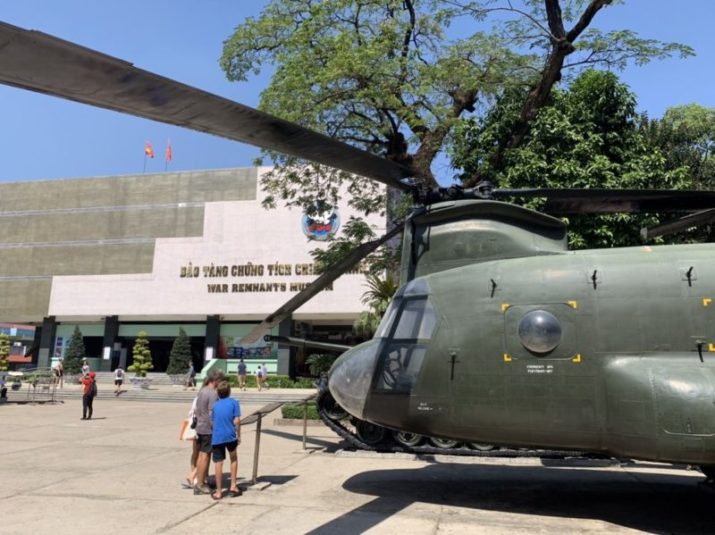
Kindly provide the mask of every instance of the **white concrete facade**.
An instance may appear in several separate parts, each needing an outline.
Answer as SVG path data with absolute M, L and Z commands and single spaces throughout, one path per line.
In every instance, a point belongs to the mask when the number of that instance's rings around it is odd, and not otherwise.
M 325 242 L 311 240 L 303 233 L 301 209 L 280 207 L 269 211 L 261 206 L 264 195 L 259 186 L 255 200 L 212 202 L 205 203 L 203 237 L 156 239 L 152 272 L 143 274 L 53 276 L 48 314 L 60 321 L 97 321 L 106 316 L 119 316 L 120 321 L 155 320 L 162 321 L 203 319 L 208 315 L 220 315 L 223 321 L 258 321 L 275 310 L 317 277 L 312 271 L 311 249 L 328 246 Z M 365 308 L 360 300 L 365 290 L 363 273 L 343 274 L 330 289 L 322 292 L 292 315 L 295 320 L 336 322 L 352 320 Z M 385 217 L 376 214 L 366 218 L 379 236 L 385 232 Z M 356 212 L 343 202 L 339 207 L 340 227 Z M 258 184 L 261 176 L 269 168 L 260 168 Z

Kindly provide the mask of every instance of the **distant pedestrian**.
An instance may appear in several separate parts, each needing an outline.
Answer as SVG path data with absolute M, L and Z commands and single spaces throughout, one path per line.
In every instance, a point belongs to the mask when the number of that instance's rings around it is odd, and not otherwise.
M 83 377 L 86 377 L 91 371 L 88 361 L 85 359 L 82 366 L 81 371 Z
M 246 383 L 247 367 L 242 357 L 238 365 L 238 376 L 239 388 L 244 391 L 246 390 Z
M 262 376 L 262 384 L 263 388 L 268 389 L 269 389 L 268 380 L 267 382 L 268 376 L 268 371 L 265 363 L 264 362 L 261 366 Z
M 88 375 L 82 378 L 81 383 L 83 387 L 83 395 L 82 399 L 83 407 L 83 415 L 81 420 L 88 420 L 92 418 L 93 412 L 93 401 L 97 394 L 97 388 L 95 379 L 96 375 L 94 372 L 89 372 Z
M 235 497 L 239 496 L 243 493 L 237 485 L 237 447 L 241 440 L 240 418 L 241 414 L 239 401 L 230 397 L 231 390 L 228 382 L 223 380 L 218 383 L 216 391 L 219 399 L 214 405 L 212 411 L 212 454 L 215 465 L 215 473 L 216 489 L 212 496 L 215 501 L 223 497 L 222 479 L 223 475 L 222 469 L 226 451 L 229 451 L 230 463 L 230 476 L 229 495 Z
M 64 365 L 63 360 L 61 357 L 55 367 L 60 388 L 63 388 L 64 378 Z
M 210 460 L 210 455 L 212 451 L 212 427 L 211 412 L 214 405 L 218 398 L 216 391 L 216 386 L 218 382 L 224 379 L 223 373 L 216 370 L 210 372 L 197 396 L 195 415 L 197 419 L 197 424 L 196 429 L 199 452 L 198 456 L 194 490 L 194 494 L 211 494 L 211 489 L 204 483 L 207 477 Z
M 114 377 L 115 391 L 115 395 L 118 395 L 120 393 L 123 382 L 125 372 L 121 367 L 117 367 L 115 371 Z
M 256 381 L 256 386 L 259 391 L 263 390 L 262 389 L 263 381 L 263 371 L 261 366 L 258 366 L 255 373 Z
M 192 361 L 189 366 L 189 369 L 186 376 L 185 388 L 196 388 L 196 373 L 195 368 Z

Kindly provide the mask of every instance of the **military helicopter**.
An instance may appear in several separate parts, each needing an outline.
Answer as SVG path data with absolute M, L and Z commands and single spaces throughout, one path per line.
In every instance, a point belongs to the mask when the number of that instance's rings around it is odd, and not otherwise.
M 405 167 L 275 117 L 139 69 L 126 62 L 38 32 L 0 23 L 0 82 L 18 87 L 194 129 L 279 151 L 362 175 L 414 196 L 416 208 L 406 220 L 380 239 L 365 243 L 261 323 L 248 337 L 254 340 L 391 237 L 403 232 L 401 284 L 373 339 L 348 350 L 333 364 L 320 408 L 338 432 L 348 433 L 339 421 L 343 410 L 353 417 L 356 443 L 376 449 L 394 439 L 399 447 L 420 450 L 427 436 L 438 451 L 450 451 L 463 443 L 477 450 L 500 447 L 587 453 L 646 460 L 700 465 L 711 482 L 715 476 L 715 252 L 713 245 L 647 246 L 602 250 L 568 251 L 565 224 L 554 216 L 578 213 L 627 212 L 689 212 L 688 216 L 645 231 L 650 237 L 715 220 L 715 192 L 576 190 L 498 190 L 484 184 L 470 191 L 455 187 L 429 192 L 413 181 Z M 506 202 L 509 198 L 546 198 L 542 213 Z

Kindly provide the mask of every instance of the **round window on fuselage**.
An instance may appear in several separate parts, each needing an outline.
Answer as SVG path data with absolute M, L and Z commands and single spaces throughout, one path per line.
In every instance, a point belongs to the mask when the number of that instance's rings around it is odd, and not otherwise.
M 519 323 L 518 330 L 518 335 L 523 346 L 528 350 L 534 353 L 543 354 L 550 352 L 557 347 L 561 340 L 562 334 L 562 328 L 558 318 L 548 311 L 542 310 L 534 310 L 524 315 Z

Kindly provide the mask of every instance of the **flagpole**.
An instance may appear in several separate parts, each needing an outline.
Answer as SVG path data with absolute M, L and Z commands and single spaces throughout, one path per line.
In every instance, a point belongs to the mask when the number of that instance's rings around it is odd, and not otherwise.
M 146 170 L 146 165 L 147 157 L 146 150 L 144 154 L 143 165 L 143 174 L 145 174 Z

